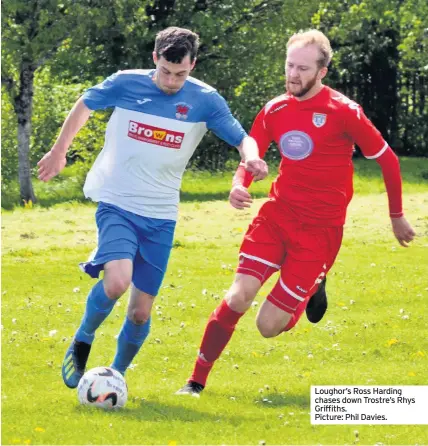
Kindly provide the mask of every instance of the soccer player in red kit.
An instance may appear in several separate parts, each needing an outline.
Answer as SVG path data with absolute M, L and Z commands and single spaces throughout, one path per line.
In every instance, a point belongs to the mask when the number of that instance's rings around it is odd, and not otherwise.
M 341 246 L 347 206 L 352 196 L 352 153 L 356 143 L 367 158 L 376 160 L 381 167 L 388 196 L 393 233 L 403 247 L 414 238 L 415 233 L 403 214 L 400 169 L 398 159 L 380 133 L 367 118 L 359 105 L 338 92 L 322 84 L 332 56 L 330 42 L 324 34 L 315 30 L 294 34 L 287 43 L 286 74 L 286 93 L 268 102 L 255 119 L 251 132 L 258 144 L 260 157 L 264 155 L 272 140 L 276 142 L 282 158 L 278 176 L 272 185 L 268 201 L 264 203 L 248 229 L 241 246 L 236 277 L 225 298 L 212 314 L 207 324 L 193 372 L 187 384 L 176 393 L 198 395 L 204 388 L 211 369 L 230 339 L 237 323 L 249 307 L 263 284 L 275 272 L 280 271 L 279 279 L 258 312 L 256 324 L 263 337 L 274 337 L 293 328 L 303 313 L 309 301 L 332 266 Z M 242 162 L 235 175 L 230 197 L 230 204 L 239 210 L 251 205 L 251 197 L 247 189 L 253 179 Z

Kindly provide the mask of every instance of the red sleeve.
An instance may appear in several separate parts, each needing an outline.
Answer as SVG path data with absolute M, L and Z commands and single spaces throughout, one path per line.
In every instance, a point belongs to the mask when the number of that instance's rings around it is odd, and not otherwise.
M 254 138 L 258 145 L 259 153 L 260 158 L 263 158 L 268 149 L 272 139 L 268 130 L 265 119 L 266 111 L 266 107 L 264 107 L 259 113 L 255 119 L 249 135 Z M 240 184 L 247 188 L 250 186 L 253 180 L 253 175 L 245 170 L 245 163 L 241 162 L 238 167 L 233 178 L 233 185 L 237 185 Z
M 393 218 L 398 218 L 403 216 L 402 203 L 402 183 L 398 158 L 389 146 L 387 150 L 380 156 L 376 158 L 377 163 L 381 166 L 382 172 L 388 196 L 390 217 Z
M 380 133 L 367 117 L 360 106 L 354 102 L 350 101 L 347 108 L 345 125 L 347 133 L 351 138 L 359 147 L 364 155 L 368 159 L 375 159 L 381 168 L 388 196 L 390 217 L 397 218 L 403 216 L 402 203 L 402 183 L 398 158 L 389 146 Z
M 346 132 L 353 142 L 357 144 L 366 158 L 369 159 L 374 159 L 382 155 L 388 147 L 388 145 L 380 133 L 367 117 L 361 107 L 354 102 L 350 101 L 347 107 L 345 105 L 345 126 Z

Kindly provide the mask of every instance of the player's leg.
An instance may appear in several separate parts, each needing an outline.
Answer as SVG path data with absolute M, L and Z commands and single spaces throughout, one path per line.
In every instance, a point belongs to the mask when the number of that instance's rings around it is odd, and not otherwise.
M 291 330 L 296 324 L 305 310 L 307 303 L 307 297 L 294 303 L 295 296 L 290 294 L 281 287 L 280 279 L 260 308 L 256 320 L 257 327 L 262 336 L 266 338 L 276 337 L 283 332 Z
M 220 356 L 231 338 L 238 322 L 248 309 L 262 285 L 260 279 L 249 275 L 237 273 L 233 283 L 222 302 L 213 312 L 210 316 L 206 326 L 193 372 L 186 385 L 176 393 L 179 394 L 191 394 L 197 396 L 204 389 L 209 374 L 215 362 Z
M 211 315 L 206 326 L 199 352 L 192 375 L 185 386 L 176 393 L 179 394 L 187 394 L 198 395 L 204 389 L 210 371 L 229 341 L 239 320 L 250 306 L 261 286 L 273 273 L 279 269 L 284 255 L 284 247 L 278 231 L 268 220 L 260 215 L 263 211 L 263 206 L 259 214 L 251 224 L 244 238 L 240 252 L 239 264 L 235 280 L 221 303 Z
M 175 225 L 175 221 L 147 218 L 143 217 L 137 222 L 140 243 L 138 252 L 135 257 L 133 267 L 132 286 L 127 315 L 118 337 L 116 354 L 112 364 L 113 368 L 124 374 L 134 358 L 141 348 L 150 331 L 151 320 L 150 316 L 154 300 L 160 289 L 166 270 L 172 246 Z
M 151 318 L 151 311 L 155 297 L 138 289 L 133 285 L 131 289 L 131 293 L 128 308 L 127 315 L 118 337 L 117 346 L 117 351 L 111 367 L 118 371 L 123 375 L 140 349 L 150 332 Z
M 325 275 L 321 280 L 316 291 L 312 296 L 309 301 L 306 308 L 306 313 L 308 320 L 312 323 L 317 323 L 323 319 L 328 307 L 328 303 L 326 291 L 326 282 L 327 278 Z M 328 262 L 332 266 L 339 251 L 342 242 L 343 234 L 343 228 L 341 227 L 329 231 L 328 237 L 330 240 L 330 245 L 335 248 L 331 250 L 331 257 Z M 350 197 L 352 197 L 352 188 L 350 191 Z
M 129 287 L 132 275 L 132 260 L 138 247 L 137 237 L 132 227 L 117 208 L 100 202 L 96 216 L 98 231 L 98 247 L 93 258 L 81 265 L 84 271 L 94 277 L 98 277 L 100 272 L 104 269 L 104 278 L 93 287 L 88 295 L 84 316 L 63 361 L 62 372 L 63 379 L 66 385 L 71 388 L 77 387 L 79 381 L 84 372 L 96 330 L 111 312 L 116 301 Z
M 87 361 L 93 341 L 95 337 L 95 331 L 108 316 L 111 312 L 117 299 L 125 293 L 131 283 L 132 269 L 132 261 L 128 259 L 122 259 L 109 262 L 104 266 L 104 278 L 93 287 L 88 295 L 85 312 L 81 323 L 67 352 L 63 363 L 62 372 L 63 378 L 66 385 L 71 388 L 77 387 L 79 381 L 85 370 Z
M 85 314 L 75 336 L 76 341 L 91 344 L 95 337 L 96 330 L 110 313 L 117 299 L 123 295 L 130 286 L 132 274 L 132 261 L 128 259 L 114 260 L 105 264 L 103 280 L 99 281 L 92 289 L 88 296 Z
M 321 228 L 305 225 L 297 225 L 296 227 L 290 226 L 289 230 L 295 234 L 295 239 L 289 243 L 287 256 L 282 265 L 280 278 L 268 297 L 266 302 L 261 306 L 257 319 L 257 325 L 260 332 L 264 337 L 275 337 L 284 331 L 288 331 L 296 325 L 306 308 L 308 301 L 317 289 L 319 284 L 324 280 L 336 257 L 340 247 L 342 232 L 342 228 Z

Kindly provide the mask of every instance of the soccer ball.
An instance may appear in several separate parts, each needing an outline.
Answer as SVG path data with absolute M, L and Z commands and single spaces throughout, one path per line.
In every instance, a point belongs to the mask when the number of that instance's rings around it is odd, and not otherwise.
M 119 408 L 124 406 L 127 400 L 127 396 L 128 392 L 126 383 L 124 377 L 117 371 L 109 367 L 97 367 L 86 372 L 80 380 L 77 388 L 79 401 L 82 404 L 91 405 L 106 409 Z

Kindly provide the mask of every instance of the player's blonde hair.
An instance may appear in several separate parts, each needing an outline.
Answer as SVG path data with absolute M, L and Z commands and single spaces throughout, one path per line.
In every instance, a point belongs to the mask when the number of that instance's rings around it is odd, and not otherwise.
M 316 45 L 320 51 L 321 57 L 318 61 L 320 68 L 324 67 L 328 67 L 331 61 L 333 54 L 329 39 L 327 38 L 325 34 L 320 31 L 313 29 L 305 31 L 301 31 L 291 36 L 287 43 L 287 51 L 293 44 L 298 44 L 301 46 Z

